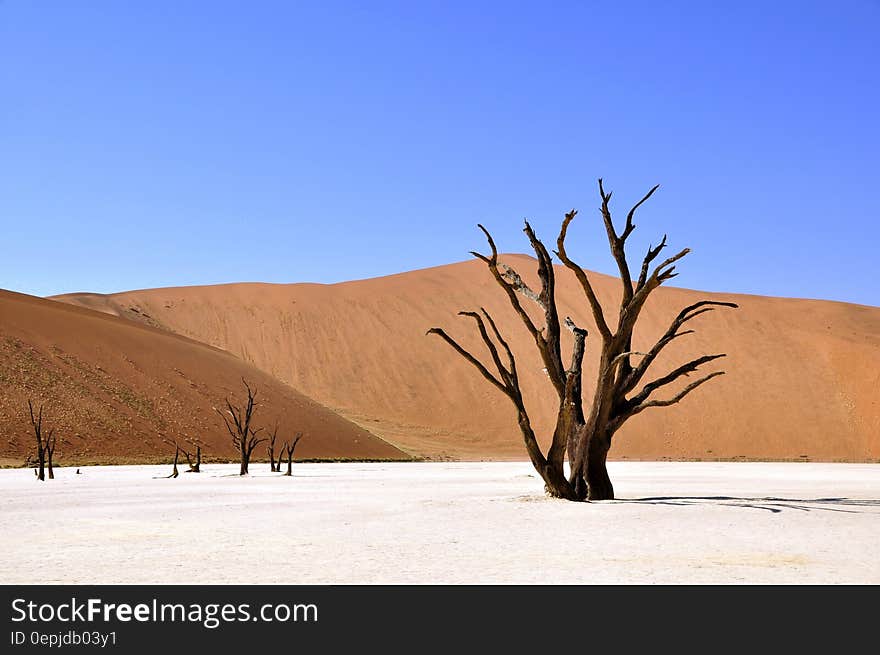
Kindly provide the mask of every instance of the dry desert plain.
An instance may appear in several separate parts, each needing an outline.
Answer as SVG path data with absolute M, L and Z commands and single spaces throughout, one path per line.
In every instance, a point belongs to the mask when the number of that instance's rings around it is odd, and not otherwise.
M 167 480 L 168 466 L 124 466 L 60 469 L 53 484 L 35 484 L 30 470 L 0 470 L 0 580 L 7 583 L 526 583 L 646 584 L 653 583 L 880 583 L 880 464 L 611 462 L 610 469 L 620 500 L 578 504 L 546 497 L 528 462 L 439 462 L 435 463 L 335 463 L 295 465 L 292 479 L 268 472 L 268 464 L 255 464 L 253 476 L 240 478 L 234 465 L 206 465 L 204 472 Z

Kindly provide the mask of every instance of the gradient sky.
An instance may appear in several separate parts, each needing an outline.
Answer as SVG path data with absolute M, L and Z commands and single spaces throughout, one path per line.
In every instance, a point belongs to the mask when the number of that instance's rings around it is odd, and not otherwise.
M 670 247 L 695 250 L 679 267 L 678 285 L 707 290 L 832 299 L 879 306 L 880 202 L 880 3 L 869 0 L 814 2 L 441 2 L 359 3 L 0 0 L 0 287 L 38 295 L 242 281 L 330 282 L 381 275 L 468 259 L 467 251 L 485 246 L 475 223 L 486 223 L 504 251 L 527 251 L 520 221 L 528 216 L 541 237 L 554 241 L 563 212 L 574 206 L 582 212 L 570 232 L 569 253 L 587 268 L 614 273 L 597 208 L 596 177 L 604 177 L 621 222 L 627 208 L 656 182 L 662 187 L 639 216 L 630 253 L 637 266 L 646 245 L 668 232 Z

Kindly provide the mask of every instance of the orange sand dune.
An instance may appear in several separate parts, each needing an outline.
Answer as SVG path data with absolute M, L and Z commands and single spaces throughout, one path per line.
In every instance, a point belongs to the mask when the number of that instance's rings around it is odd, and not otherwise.
M 76 294 L 57 298 L 161 327 L 231 352 L 412 453 L 437 457 L 480 458 L 525 457 L 510 402 L 435 336 L 425 336 L 426 329 L 438 325 L 482 353 L 470 319 L 456 317 L 456 312 L 485 306 L 495 317 L 519 358 L 520 373 L 533 421 L 546 438 L 556 411 L 554 395 L 530 339 L 481 262 L 473 261 L 374 279 L 337 284 L 242 284 L 135 291 L 110 295 Z M 616 458 L 728 459 L 739 458 L 865 461 L 880 460 L 880 308 L 833 302 L 708 293 L 662 287 L 649 300 L 636 333 L 635 349 L 648 349 L 680 308 L 703 297 L 739 302 L 740 310 L 719 310 L 701 316 L 688 325 L 698 332 L 673 342 L 652 368 L 658 376 L 695 355 L 720 352 L 729 356 L 717 363 L 729 373 L 714 380 L 672 408 L 648 410 L 629 421 L 618 435 L 611 453 Z M 560 267 L 558 295 L 562 311 L 592 331 L 587 343 L 586 398 L 592 393 L 597 349 L 590 313 L 579 286 L 568 271 Z M 611 322 L 619 292 L 619 279 L 593 274 L 593 280 Z M 534 281 L 534 260 L 521 254 L 504 257 L 528 280 Z
M 0 291 L 0 457 L 20 461 L 34 446 L 25 401 L 45 402 L 46 428 L 55 428 L 58 439 L 56 458 L 59 462 L 128 461 L 172 454 L 164 439 L 200 438 L 206 457 L 235 457 L 235 452 L 215 407 L 222 407 L 224 397 L 229 393 L 237 403 L 242 397 L 242 377 L 259 390 L 255 425 L 273 427 L 277 419 L 281 441 L 297 430 L 305 435 L 297 450 L 297 457 L 356 458 L 406 458 L 399 450 L 270 376 L 226 352 L 171 333 L 85 309 L 6 291 Z M 265 457 L 265 447 L 259 446 L 254 456 Z

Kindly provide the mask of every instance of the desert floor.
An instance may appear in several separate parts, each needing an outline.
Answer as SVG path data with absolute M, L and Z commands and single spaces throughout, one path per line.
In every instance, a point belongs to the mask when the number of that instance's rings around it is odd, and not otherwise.
M 0 583 L 644 583 L 880 583 L 880 464 L 612 462 L 609 466 L 619 501 L 578 504 L 547 498 L 528 463 L 484 463 L 295 464 L 293 479 L 269 473 L 267 464 L 252 464 L 253 476 L 239 479 L 233 465 L 203 465 L 203 472 L 163 480 L 170 466 L 84 467 L 80 476 L 71 469 L 57 469 L 57 480 L 38 483 L 29 469 L 0 470 Z

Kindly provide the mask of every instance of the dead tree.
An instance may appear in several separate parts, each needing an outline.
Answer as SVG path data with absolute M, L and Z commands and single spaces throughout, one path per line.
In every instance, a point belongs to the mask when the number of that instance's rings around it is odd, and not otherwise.
M 179 454 L 181 450 L 176 441 L 173 442 L 165 439 L 165 443 L 169 444 L 174 446 L 175 450 L 174 458 L 173 463 L 173 470 L 171 474 L 165 477 L 170 478 L 177 478 L 179 474 L 178 465 L 179 458 Z
M 54 478 L 51 466 L 51 453 L 55 449 L 54 429 L 49 431 L 45 438 L 43 435 L 43 404 L 40 405 L 37 415 L 35 416 L 32 400 L 28 399 L 28 405 L 31 423 L 35 435 L 37 446 L 36 454 L 37 458 L 37 469 L 35 469 L 36 477 L 41 481 L 45 481 L 46 463 L 46 457 L 48 453 L 50 457 L 50 478 Z M 51 442 L 51 452 L 47 447 Z
M 276 421 L 275 427 L 268 439 L 267 449 L 270 462 L 270 467 L 272 472 L 280 472 L 281 464 L 281 452 L 276 463 L 275 455 L 275 446 L 278 428 L 278 424 Z
M 53 458 L 56 447 L 56 436 L 53 429 L 48 434 L 44 445 L 47 473 L 49 479 L 54 479 Z
M 184 455 L 187 461 L 189 468 L 187 472 L 200 473 L 201 455 L 201 449 L 199 444 L 196 444 L 196 457 L 194 462 L 190 452 L 180 446 L 180 450 Z
M 683 308 L 651 349 L 644 353 L 632 351 L 632 336 L 636 322 L 650 294 L 662 284 L 677 275 L 674 265 L 691 251 L 687 247 L 650 270 L 652 263 L 666 246 L 666 235 L 656 247 L 649 247 L 635 279 L 625 256 L 625 242 L 635 228 L 633 220 L 636 211 L 659 188 L 655 186 L 628 212 L 623 232 L 616 232 L 609 205 L 612 193 L 606 193 L 600 178 L 601 213 L 611 252 L 618 267 L 623 288 L 616 326 L 610 325 L 585 270 L 569 258 L 564 245 L 567 231 L 577 212 L 572 210 L 564 216 L 554 252 L 565 267 L 572 271 L 581 287 L 599 333 L 600 343 L 598 374 L 589 414 L 584 413 L 582 393 L 582 369 L 587 331 L 575 324 L 569 316 L 560 321 L 555 295 L 556 274 L 550 254 L 526 220 L 524 230 L 537 257 L 541 291 L 533 291 L 513 268 L 499 262 L 497 249 L 491 234 L 482 225 L 478 226 L 485 235 L 492 254 L 470 253 L 485 263 L 535 343 L 558 400 L 556 426 L 546 455 L 539 445 L 524 404 L 514 355 L 486 309 L 458 313 L 473 319 L 492 360 L 497 375 L 439 327 L 427 332 L 438 335 L 512 401 L 530 460 L 543 479 L 548 494 L 570 500 L 602 500 L 615 498 L 605 461 L 614 436 L 626 420 L 649 408 L 673 405 L 707 381 L 723 374 L 723 370 L 706 374 L 665 399 L 654 399 L 653 394 L 697 370 L 701 366 L 726 355 L 720 354 L 700 356 L 647 383 L 642 383 L 652 363 L 668 343 L 694 331 L 680 329 L 690 320 L 717 307 L 737 307 L 735 303 L 703 300 Z M 568 368 L 563 363 L 561 333 L 563 324 L 574 336 Z M 543 315 L 543 325 L 537 324 L 522 306 L 521 297 L 537 303 Z M 569 474 L 563 469 L 567 458 Z
M 231 423 L 225 414 L 217 410 L 223 420 L 232 440 L 233 445 L 240 451 L 240 476 L 248 475 L 248 466 L 253 451 L 259 443 L 266 441 L 265 437 L 260 439 L 256 436 L 262 428 L 255 430 L 250 427 L 255 409 L 255 393 L 244 379 L 242 379 L 247 393 L 247 401 L 244 408 L 233 405 L 227 397 L 226 401 L 227 411 L 233 421 Z
M 284 474 L 286 476 L 292 476 L 292 466 L 293 454 L 296 446 L 302 437 L 302 433 L 298 431 L 292 443 L 285 441 L 284 448 L 287 458 L 287 468 Z M 280 455 L 279 458 L 279 465 L 278 470 L 280 473 Z

